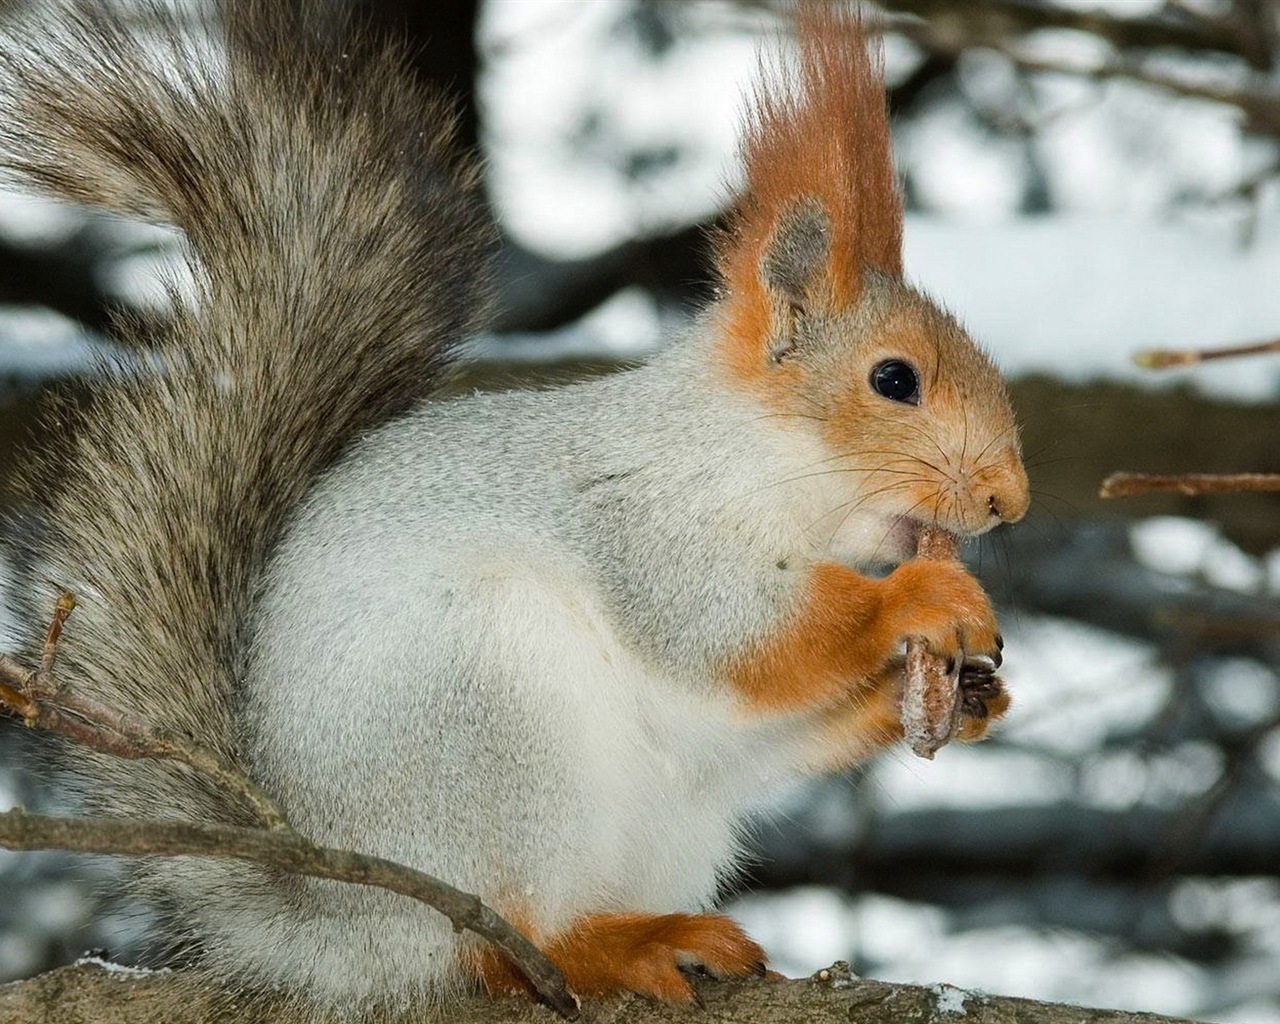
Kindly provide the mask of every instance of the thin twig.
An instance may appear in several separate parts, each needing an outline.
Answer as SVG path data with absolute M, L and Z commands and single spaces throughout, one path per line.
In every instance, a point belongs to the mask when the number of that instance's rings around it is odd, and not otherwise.
M 494 944 L 519 969 L 553 1010 L 570 1019 L 578 1017 L 578 1002 L 567 988 L 560 971 L 526 938 L 476 896 L 465 893 L 427 874 L 382 858 L 314 845 L 293 831 L 204 825 L 169 821 L 129 821 L 48 817 L 29 814 L 18 808 L 0 814 L 0 847 L 16 850 L 55 849 L 86 853 L 125 855 L 201 856 L 250 861 L 307 876 L 376 887 L 410 897 L 446 915 L 457 928 L 465 928 Z
M 1206 361 L 1212 360 L 1273 353 L 1280 353 L 1280 339 L 1272 341 L 1211 349 L 1194 350 L 1186 349 L 1149 349 L 1134 353 L 1133 360 L 1138 366 L 1148 369 L 1157 369 L 1193 365 Z
M 1027 71 L 1067 74 L 1100 81 L 1123 79 L 1142 83 L 1182 97 L 1207 100 L 1235 107 L 1245 114 L 1247 130 L 1280 138 L 1280 93 L 1266 80 L 1255 75 L 1250 84 L 1233 84 L 1201 81 L 1152 69 L 1131 56 L 1085 61 L 1040 56 L 1027 51 L 996 25 L 956 17 L 894 25 L 894 29 L 931 52 L 953 58 L 971 49 L 990 49 L 1003 55 L 1017 67 Z
M 981 3 L 959 4 L 952 0 L 881 0 L 882 7 L 938 23 L 960 23 L 968 35 L 1021 35 L 1044 29 L 1067 29 L 1086 33 L 1105 40 L 1118 48 L 1152 48 L 1175 47 L 1192 52 L 1203 51 L 1226 53 L 1242 57 L 1260 70 L 1268 69 L 1270 55 L 1255 34 L 1234 19 L 1214 17 L 1198 13 L 1175 18 L 1160 14 L 1143 17 L 1117 16 L 1098 8 L 1086 10 L 1025 0 L 985 0 Z
M 983 39 L 1021 37 L 1046 29 L 1064 29 L 1089 34 L 1121 49 L 1178 48 L 1192 53 L 1209 52 L 1241 57 L 1260 72 L 1270 70 L 1271 53 L 1256 28 L 1233 17 L 1220 17 L 1189 11 L 1176 18 L 1161 13 L 1148 16 L 1117 16 L 1100 9 L 1081 9 L 1029 0 L 983 0 L 973 3 L 961 3 L 956 0 L 878 0 L 879 14 L 867 20 L 892 31 L 907 31 L 923 24 L 944 35 Z M 785 25 L 793 22 L 792 12 L 783 0 L 736 0 L 727 13 L 742 9 L 767 14 Z
M 214 781 L 219 787 L 243 800 L 266 828 L 287 829 L 287 820 L 275 801 L 245 773 L 225 761 L 210 749 L 190 739 L 175 736 L 135 714 L 113 708 L 78 693 L 59 682 L 53 673 L 59 641 L 65 624 L 75 606 L 75 596 L 65 592 L 58 598 L 42 647 L 40 668 L 31 670 L 11 656 L 0 654 L 0 706 L 18 714 L 27 726 L 59 734 L 78 743 L 124 759 L 156 759 L 180 762 Z
M 64 591 L 58 596 L 42 648 L 40 671 L 52 685 L 52 673 L 56 660 L 57 646 L 66 621 L 76 606 L 76 599 L 72 593 Z M 50 693 L 56 693 L 56 689 Z
M 1190 496 L 1214 493 L 1270 492 L 1280 491 L 1280 474 L 1243 473 L 1239 474 L 1211 474 L 1157 475 L 1123 472 L 1119 472 L 1106 477 L 1101 486 L 1098 496 L 1104 499 L 1130 497 L 1156 493 L 1175 493 Z
M 18 714 L 25 723 L 123 759 L 162 759 L 183 763 L 253 808 L 265 829 L 159 821 L 120 821 L 52 818 L 29 815 L 19 809 L 0 815 L 0 846 L 15 849 L 54 849 L 126 855 L 199 855 L 250 860 L 307 875 L 384 888 L 417 899 L 447 916 L 457 928 L 470 930 L 498 947 L 556 1011 L 572 1019 L 578 1006 L 557 968 L 534 946 L 480 899 L 419 871 L 378 858 L 316 846 L 292 830 L 279 806 L 254 780 L 203 745 L 176 736 L 133 713 L 108 706 L 80 694 L 58 681 L 53 672 L 62 631 L 76 603 L 72 594 L 60 595 L 43 642 L 39 669 L 31 670 L 9 655 L 0 655 L 0 706 Z

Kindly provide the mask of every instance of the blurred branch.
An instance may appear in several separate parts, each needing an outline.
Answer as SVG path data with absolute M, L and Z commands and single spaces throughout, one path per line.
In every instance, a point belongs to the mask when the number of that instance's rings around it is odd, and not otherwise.
M 1016 66 L 1027 71 L 1066 74 L 1100 81 L 1122 79 L 1149 85 L 1182 97 L 1206 100 L 1236 107 L 1245 115 L 1247 130 L 1280 138 L 1280 92 L 1270 85 L 1227 84 L 1196 80 L 1149 68 L 1130 55 L 1090 62 L 1035 55 L 1020 47 L 1016 41 L 984 24 L 973 24 L 957 18 L 951 21 L 895 25 L 895 29 L 933 53 L 954 56 L 973 48 L 993 50 L 1006 57 Z
M 1280 655 L 1279 634 L 1265 623 L 1280 624 L 1280 598 L 1212 586 L 1193 576 L 1174 578 L 1134 562 L 1127 523 L 1107 520 L 1064 532 L 1017 530 L 1007 533 L 1005 555 L 1019 570 L 1003 581 L 993 576 L 986 581 L 1005 604 L 1078 621 L 1150 642 L 1177 643 L 1195 623 L 1239 622 L 1250 627 L 1240 631 L 1208 630 L 1200 637 L 1200 647 L 1224 655 L 1251 657 L 1272 665 Z
M 1245 473 L 1237 474 L 1190 474 L 1166 476 L 1119 472 L 1111 475 L 1103 481 L 1099 493 L 1100 498 L 1121 498 L 1157 493 L 1174 493 L 1191 496 L 1213 493 L 1266 492 L 1280 491 L 1280 474 Z
M 879 0 L 882 8 L 923 18 L 942 37 L 958 33 L 963 39 L 1004 39 L 1042 29 L 1066 29 L 1092 34 L 1122 49 L 1172 47 L 1195 52 L 1223 53 L 1241 57 L 1261 71 L 1271 67 L 1272 55 L 1254 26 L 1237 16 L 1216 17 L 1185 11 L 1176 16 L 1162 13 L 1141 17 L 1118 17 L 1101 10 L 1083 10 L 1027 0 L 982 0 L 978 3 L 953 0 Z
M 20 244 L 0 239 L 0 303 L 43 306 L 76 320 L 92 330 L 103 332 L 107 330 L 120 303 L 100 285 L 98 272 L 98 264 L 114 253 L 114 247 L 98 230 L 87 227 L 64 240 L 36 245 Z
M 500 304 L 494 329 L 500 333 L 555 330 L 577 319 L 625 287 L 638 285 L 693 305 L 706 299 L 710 295 L 712 274 L 709 257 L 709 224 L 696 224 L 670 234 L 624 242 L 593 257 L 577 260 L 547 259 L 507 239 L 499 261 L 499 286 Z
M 1174 834 L 1186 812 L 1182 804 L 1164 809 L 1142 804 L 1113 810 L 1078 804 L 1064 804 L 1051 797 L 1039 805 L 982 808 L 974 806 L 897 811 L 878 818 L 869 832 L 833 837 L 829 830 L 789 827 L 775 840 L 762 828 L 764 852 L 752 873 L 753 888 L 784 889 L 799 885 L 832 885 L 847 891 L 873 890 L 907 895 L 957 884 L 964 879 L 1034 879 L 1057 873 L 1131 884 L 1150 884 L 1165 855 L 1152 838 Z M 1211 830 L 1179 855 L 1178 874 L 1211 877 L 1276 877 L 1280 872 L 1275 825 L 1280 799 L 1272 786 L 1263 784 L 1235 786 Z M 823 806 L 829 814 L 839 794 L 823 794 Z M 848 788 L 848 779 L 831 781 L 830 786 Z
M 1205 843 L 1214 826 L 1221 818 L 1230 801 L 1243 789 L 1247 773 L 1255 769 L 1261 749 L 1280 725 L 1280 716 L 1272 716 L 1239 733 L 1232 734 L 1222 730 L 1215 738 L 1215 745 L 1224 756 L 1225 762 L 1218 777 L 1210 788 L 1198 798 L 1188 802 L 1153 846 L 1152 877 L 1156 879 L 1184 874 L 1184 862 Z
M 1198 350 L 1152 349 L 1139 351 L 1132 357 L 1138 366 L 1149 369 L 1160 369 L 1192 365 L 1209 360 L 1273 353 L 1280 353 L 1280 339 L 1271 341 L 1237 346 Z

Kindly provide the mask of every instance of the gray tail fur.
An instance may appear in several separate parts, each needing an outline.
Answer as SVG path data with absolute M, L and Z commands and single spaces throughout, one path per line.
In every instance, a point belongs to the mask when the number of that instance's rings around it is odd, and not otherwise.
M 228 0 L 216 18 L 226 37 L 215 44 L 163 12 L 161 5 L 71 0 L 13 27 L 0 44 L 0 163 L 53 196 L 176 224 L 188 238 L 194 290 L 172 289 L 173 313 L 161 326 L 121 328 L 146 369 L 105 368 L 88 410 L 46 428 L 52 450 L 33 460 L 32 495 L 47 521 L 37 553 L 46 612 L 60 587 L 74 591 L 81 602 L 62 639 L 58 674 L 83 692 L 194 738 L 236 763 L 235 699 L 246 621 L 266 559 L 306 488 L 354 437 L 401 411 L 429 390 L 483 307 L 489 227 L 477 201 L 477 169 L 453 150 L 449 107 L 414 83 L 398 50 L 336 33 L 321 4 L 282 0 Z M 127 762 L 78 754 L 91 806 L 117 814 L 247 822 L 247 809 L 182 768 L 161 762 Z

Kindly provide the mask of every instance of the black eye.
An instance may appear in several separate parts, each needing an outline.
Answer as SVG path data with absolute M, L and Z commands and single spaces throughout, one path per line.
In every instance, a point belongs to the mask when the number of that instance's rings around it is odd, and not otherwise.
M 916 370 L 909 364 L 899 360 L 888 360 L 876 365 L 871 372 L 870 385 L 875 392 L 888 399 L 914 405 L 920 404 L 919 379 Z

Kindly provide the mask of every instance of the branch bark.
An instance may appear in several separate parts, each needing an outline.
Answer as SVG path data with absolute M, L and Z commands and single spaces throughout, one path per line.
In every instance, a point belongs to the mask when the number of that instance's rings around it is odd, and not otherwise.
M 634 998 L 606 1004 L 589 1002 L 584 1008 L 585 1019 L 613 1024 L 686 1024 L 693 1018 L 701 1024 L 849 1024 L 1029 1024 L 1192 1024 L 1187 1020 L 1151 1014 L 1098 1010 L 975 993 L 945 985 L 923 987 L 858 979 L 839 963 L 804 980 L 695 981 L 703 1007 L 691 1018 L 688 1010 Z M 182 972 L 146 973 L 85 962 L 0 988 L 0 1019 L 66 1024 L 235 1024 L 251 1019 L 260 1024 L 303 1024 L 297 1010 L 280 1001 L 246 1000 L 243 995 L 222 990 L 208 979 Z M 472 996 L 452 1006 L 449 1018 L 483 1024 L 522 1024 L 555 1020 L 546 1008 L 515 1000 L 491 1000 Z M 418 1020 L 438 1019 L 424 1011 Z
M 1066 29 L 1084 32 L 1101 38 L 1120 48 L 1150 48 L 1171 47 L 1194 52 L 1225 53 L 1241 57 L 1260 70 L 1269 68 L 1271 56 L 1262 39 L 1239 19 L 1188 14 L 1176 17 L 1161 13 L 1146 17 L 1119 17 L 1099 9 L 1079 9 L 1022 0 L 985 0 L 981 3 L 960 4 L 952 0 L 881 0 L 881 5 L 888 10 L 914 15 L 935 23 L 962 23 L 969 34 L 1020 34 L 1043 29 Z
M 970 49 L 989 49 L 1001 54 L 1025 71 L 1067 74 L 1100 81 L 1123 79 L 1146 84 L 1177 96 L 1207 100 L 1235 107 L 1243 113 L 1248 131 L 1280 138 L 1280 94 L 1267 79 L 1257 76 L 1243 84 L 1199 80 L 1154 69 L 1129 54 L 1095 61 L 1082 61 L 1042 57 L 1026 50 L 1000 19 L 967 18 L 958 9 L 954 15 L 928 20 L 894 22 L 891 28 L 935 54 L 953 58 Z
M 219 825 L 200 825 L 182 822 L 60 818 L 31 815 L 18 808 L 0 814 L 0 847 L 15 850 L 55 849 L 76 852 L 121 855 L 191 855 L 244 860 L 281 868 L 296 874 L 382 888 L 413 898 L 446 915 L 457 927 L 467 929 L 493 943 L 514 963 L 544 999 L 564 1017 L 577 1017 L 578 1005 L 555 966 L 529 941 L 479 899 L 429 875 L 382 858 L 314 845 L 289 829 L 253 829 Z
M 201 744 L 174 735 L 128 711 L 107 706 L 83 696 L 60 683 L 54 674 L 57 646 L 66 621 L 75 607 L 75 597 L 66 591 L 59 597 L 43 643 L 39 667 L 30 670 L 12 656 L 0 654 L 0 710 L 7 710 L 21 717 L 26 725 L 47 731 L 123 759 L 154 759 L 179 761 L 211 780 L 214 784 L 244 801 L 264 826 L 274 829 L 288 828 L 284 815 L 271 797 L 244 773 Z
M 423 872 L 381 858 L 314 845 L 292 829 L 278 805 L 247 774 L 198 743 L 174 736 L 138 715 L 83 697 L 57 679 L 54 670 L 61 632 L 76 603 L 73 595 L 65 592 L 59 597 L 43 643 L 39 666 L 31 670 L 11 656 L 0 654 L 0 708 L 19 715 L 29 727 L 41 728 L 97 750 L 126 759 L 162 759 L 180 762 L 205 776 L 225 792 L 243 799 L 254 809 L 264 829 L 167 821 L 56 818 L 31 815 L 19 808 L 0 814 L 0 848 L 19 850 L 51 849 L 115 855 L 208 856 L 252 861 L 304 875 L 378 887 L 413 898 L 448 917 L 456 928 L 469 930 L 497 946 L 558 1014 L 575 1019 L 579 1005 L 556 966 L 533 944 L 481 900 Z
M 1280 353 L 1280 338 L 1272 341 L 1209 349 L 1148 349 L 1137 352 L 1133 357 L 1135 364 L 1146 369 L 1161 369 L 1194 365 L 1207 361 L 1256 355 Z
M 1165 476 L 1126 472 L 1116 472 L 1107 477 L 1101 484 L 1099 494 L 1100 498 L 1122 498 L 1158 493 L 1174 493 L 1189 496 L 1213 493 L 1280 492 L 1280 474 L 1250 473 L 1228 474 L 1189 474 Z

